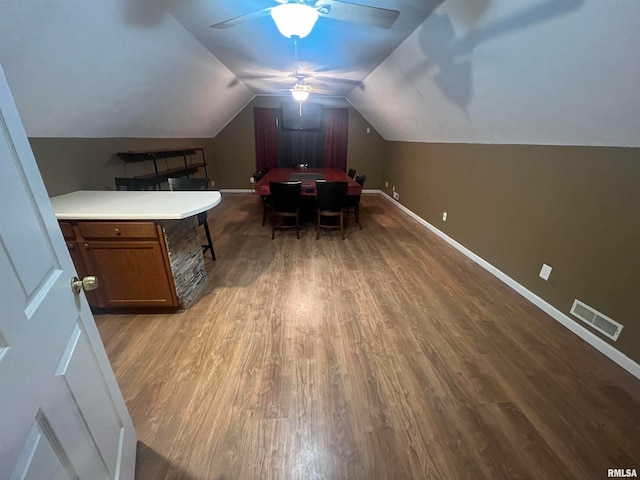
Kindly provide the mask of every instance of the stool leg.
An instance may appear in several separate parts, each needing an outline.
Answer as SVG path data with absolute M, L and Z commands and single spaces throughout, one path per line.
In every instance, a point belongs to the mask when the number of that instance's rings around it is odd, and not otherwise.
M 267 204 L 265 200 L 263 198 L 263 213 L 262 226 L 264 226 L 266 221 L 267 208 Z
M 276 226 L 277 218 L 278 218 L 276 213 L 274 211 L 273 215 L 272 230 L 272 241 L 275 237 Z
M 211 255 L 214 262 L 216 259 L 215 253 L 214 251 L 211 237 L 207 221 L 205 220 L 203 224 L 208 243 L 206 247 L 211 251 Z

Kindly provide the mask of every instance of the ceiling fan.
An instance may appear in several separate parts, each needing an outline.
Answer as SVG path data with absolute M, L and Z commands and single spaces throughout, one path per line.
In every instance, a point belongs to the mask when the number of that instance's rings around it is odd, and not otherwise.
M 341 0 L 274 0 L 278 5 L 268 7 L 223 21 L 209 27 L 217 29 L 225 29 L 249 21 L 267 16 L 271 16 L 282 34 L 288 37 L 304 37 L 310 33 L 318 17 L 321 16 L 352 23 L 358 23 L 388 29 L 394 24 L 399 15 L 399 11 L 377 7 L 352 3 Z
M 301 102 L 305 101 L 313 90 L 305 81 L 306 76 L 297 74 L 297 69 L 295 73 L 297 79 L 296 83 L 290 90 L 293 98 L 297 101 Z

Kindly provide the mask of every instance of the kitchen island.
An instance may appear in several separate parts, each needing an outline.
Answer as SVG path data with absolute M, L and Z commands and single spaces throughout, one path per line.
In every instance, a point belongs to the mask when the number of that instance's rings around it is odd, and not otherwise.
M 187 308 L 207 280 L 201 245 L 198 236 L 197 214 L 209 210 L 221 202 L 219 191 L 78 191 L 51 198 L 51 202 L 79 276 L 97 276 L 99 283 L 98 289 L 86 292 L 89 303 L 93 308 L 127 310 L 145 307 Z

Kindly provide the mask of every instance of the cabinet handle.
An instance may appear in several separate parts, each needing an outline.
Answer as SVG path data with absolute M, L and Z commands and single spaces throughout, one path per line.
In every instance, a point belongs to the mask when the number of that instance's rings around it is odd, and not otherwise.
M 116 235 L 120 235 L 121 233 L 121 232 L 118 228 L 114 228 L 114 232 Z
M 71 242 L 67 243 L 67 245 L 69 250 L 73 250 L 75 249 L 75 245 L 72 243 Z
M 89 249 L 90 247 L 88 243 L 83 243 L 83 245 L 85 249 Z

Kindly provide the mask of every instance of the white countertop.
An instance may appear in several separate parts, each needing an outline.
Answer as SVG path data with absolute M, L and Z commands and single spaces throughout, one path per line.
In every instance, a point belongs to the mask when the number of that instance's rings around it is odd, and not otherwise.
M 160 220 L 183 219 L 213 208 L 221 202 L 221 194 L 217 191 L 86 191 L 82 190 L 50 198 L 54 212 L 58 220 Z

